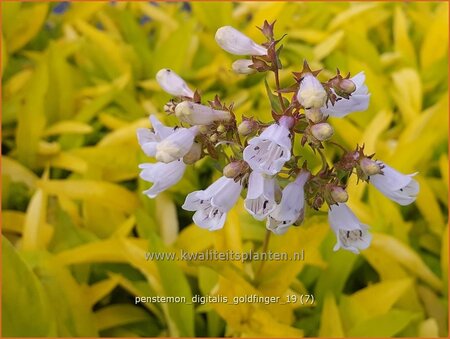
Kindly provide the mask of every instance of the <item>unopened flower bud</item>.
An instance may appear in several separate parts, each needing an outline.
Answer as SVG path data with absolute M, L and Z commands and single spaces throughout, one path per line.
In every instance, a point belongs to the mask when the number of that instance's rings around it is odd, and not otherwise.
M 360 165 L 361 169 L 365 175 L 370 176 L 374 175 L 379 174 L 383 171 L 381 167 L 377 162 L 366 157 L 365 157 L 360 160 Z
M 156 80 L 163 90 L 172 95 L 177 96 L 183 96 L 192 98 L 194 96 L 194 92 L 190 89 L 184 80 L 178 75 L 170 69 L 162 69 L 156 73 Z
M 235 73 L 240 74 L 252 74 L 256 72 L 256 70 L 252 68 L 249 68 L 249 66 L 253 64 L 253 61 L 251 60 L 243 59 L 239 59 L 232 63 L 232 69 Z
M 330 124 L 326 123 L 320 123 L 312 126 L 311 127 L 311 132 L 312 134 L 317 140 L 322 141 L 328 140 L 333 135 L 334 131 Z
M 343 79 L 339 82 L 339 86 L 342 91 L 347 94 L 351 94 L 352 93 L 356 90 L 356 86 L 354 82 L 352 80 L 348 79 Z
M 337 186 L 333 186 L 330 191 L 331 196 L 335 203 L 343 203 L 347 202 L 348 198 L 348 194 L 344 188 Z
M 226 131 L 226 127 L 222 124 L 220 124 L 217 128 L 217 132 L 222 133 Z
M 319 210 L 323 204 L 324 202 L 324 200 L 322 196 L 318 196 L 316 197 L 315 197 L 311 206 L 316 210 Z
M 323 115 L 319 108 L 312 108 L 308 109 L 305 109 L 305 115 L 307 118 L 308 119 L 315 123 L 317 123 L 323 119 Z
M 322 107 L 325 103 L 327 98 L 327 94 L 324 88 L 318 79 L 311 73 L 307 73 L 301 80 L 300 87 L 297 93 L 297 99 L 300 104 L 306 109 L 314 108 L 318 108 Z
M 218 135 L 215 133 L 211 135 L 209 139 L 212 143 L 214 143 L 218 141 Z
M 203 105 L 188 101 L 183 101 L 176 106 L 175 111 L 176 116 L 182 121 L 188 123 L 192 125 L 208 125 L 216 121 L 227 121 L 231 119 L 231 115 L 228 111 L 220 110 L 216 110 L 208 106 Z
M 237 177 L 244 172 L 248 170 L 248 165 L 245 161 L 241 160 L 237 160 L 239 161 L 234 161 L 225 166 L 223 170 L 223 175 L 229 178 L 235 178 Z
M 218 29 L 215 35 L 215 39 L 219 46 L 226 51 L 232 54 L 239 55 L 259 55 L 257 56 L 267 55 L 267 49 L 264 47 L 256 43 L 251 39 L 244 34 L 234 28 L 230 26 L 225 26 Z
M 202 148 L 200 144 L 195 142 L 194 142 L 191 148 L 187 154 L 183 157 L 183 162 L 186 164 L 192 164 L 199 160 L 201 160 L 200 159 L 202 155 Z
M 238 133 L 242 136 L 246 136 L 251 134 L 257 130 L 258 128 L 258 124 L 256 121 L 252 120 L 245 120 L 240 123 L 238 127 Z

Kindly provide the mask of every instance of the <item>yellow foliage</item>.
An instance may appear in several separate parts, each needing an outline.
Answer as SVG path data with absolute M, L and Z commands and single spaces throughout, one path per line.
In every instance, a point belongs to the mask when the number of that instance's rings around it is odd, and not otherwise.
M 65 337 L 180 337 L 347 337 L 447 337 L 448 303 L 448 3 L 423 2 L 390 3 L 386 2 L 216 2 L 166 3 L 90 1 L 65 3 L 2 2 L 2 258 L 3 274 L 2 323 L 4 336 Z M 292 72 L 299 71 L 305 58 L 313 69 L 322 69 L 319 79 L 334 75 L 337 67 L 344 74 L 364 71 L 371 99 L 368 111 L 352 113 L 344 119 L 330 118 L 335 140 L 349 150 L 365 142 L 365 151 L 404 173 L 415 173 L 421 189 L 415 203 L 406 207 L 396 205 L 371 186 L 351 178 L 348 183 L 349 205 L 360 220 L 371 227 L 373 244 L 358 256 L 348 252 L 332 252 L 336 239 L 328 225 L 325 207 L 318 212 L 307 208 L 304 223 L 281 236 L 271 235 L 266 251 L 286 253 L 290 257 L 303 252 L 305 260 L 187 260 L 180 258 L 182 251 L 197 255 L 211 252 L 260 253 L 264 250 L 265 226 L 247 214 L 241 198 L 229 214 L 224 228 L 212 233 L 191 223 L 192 214 L 181 209 L 185 196 L 191 191 L 205 188 L 219 173 L 210 161 L 203 159 L 187 169 L 184 179 L 152 201 L 142 194 L 149 184 L 139 178 L 139 164 L 150 161 L 141 151 L 136 138 L 136 128 L 150 128 L 149 113 L 173 127 L 178 120 L 162 110 L 170 98 L 155 81 L 155 73 L 162 67 L 172 68 L 209 101 L 217 94 L 228 104 L 233 103 L 237 119 L 252 116 L 265 122 L 272 118 L 263 75 L 242 76 L 231 73 L 231 62 L 238 59 L 220 50 L 213 37 L 218 26 L 232 25 L 262 43 L 260 30 L 264 20 L 275 21 L 276 39 L 283 37 L 281 85 L 292 86 Z M 135 304 L 135 297 L 186 297 L 186 302 L 174 303 L 160 302 Z M 281 300 L 273 303 L 232 302 L 238 296 L 277 297 Z M 296 144 L 295 148 L 312 167 L 318 164 L 315 153 Z M 195 296 L 228 297 L 228 302 L 201 303 L 191 300 Z M 342 150 L 327 146 L 324 151 L 328 158 L 340 157 Z M 177 257 L 149 260 L 151 253 Z M 306 296 L 313 296 L 314 302 L 300 302 Z

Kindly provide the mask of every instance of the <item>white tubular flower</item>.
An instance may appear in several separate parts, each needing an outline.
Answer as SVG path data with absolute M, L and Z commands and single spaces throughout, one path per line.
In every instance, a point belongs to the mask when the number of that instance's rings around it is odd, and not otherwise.
M 244 160 L 248 163 L 252 170 L 263 173 L 267 175 L 274 175 L 280 171 L 286 161 L 290 160 L 291 154 L 291 148 L 292 144 L 291 139 L 290 129 L 293 123 L 293 118 L 284 116 L 280 119 L 278 123 L 273 124 L 267 128 L 258 136 L 250 140 L 248 145 L 244 150 L 243 154 Z
M 220 110 L 216 110 L 208 106 L 203 105 L 187 101 L 183 101 L 176 106 L 175 111 L 176 116 L 182 121 L 188 123 L 192 125 L 208 125 L 216 121 L 227 121 L 231 119 L 231 115 L 228 111 Z
M 194 96 L 194 92 L 191 90 L 183 79 L 173 71 L 169 69 L 162 69 L 156 73 L 156 80 L 163 90 L 172 95 L 177 96 L 183 96 L 192 98 Z
M 249 66 L 253 64 L 253 61 L 251 60 L 243 59 L 239 59 L 232 63 L 232 69 L 235 73 L 240 74 L 252 74 L 256 72 L 256 70 L 252 68 L 249 68 Z
M 155 156 L 157 160 L 166 163 L 168 163 L 181 158 L 188 153 L 192 146 L 195 138 L 199 131 L 197 126 L 194 126 L 190 128 L 179 128 L 175 130 L 173 134 L 164 139 L 156 145 L 156 152 Z
M 247 196 L 244 203 L 246 209 L 256 220 L 264 220 L 276 207 L 275 195 L 276 181 L 274 177 L 268 177 L 258 172 L 252 171 L 249 178 Z
M 148 156 L 154 157 L 156 154 L 156 148 L 159 142 L 160 142 L 175 132 L 174 128 L 169 127 L 165 126 L 159 121 L 155 115 L 151 115 L 149 118 L 153 129 L 153 131 L 149 129 L 145 128 L 137 128 L 137 134 L 138 142 L 145 154 Z
M 283 189 L 282 196 L 280 203 L 268 216 L 266 224 L 267 229 L 278 235 L 284 234 L 293 223 L 295 223 L 304 212 L 305 201 L 304 192 L 304 186 L 310 175 L 309 171 L 302 171 L 297 177 L 294 182 L 292 182 Z
M 155 198 L 158 194 L 179 182 L 185 172 L 186 166 L 182 160 L 178 158 L 178 160 L 168 163 L 148 163 L 140 164 L 139 166 L 142 170 L 139 176 L 144 180 L 153 183 L 151 188 L 143 192 L 145 194 L 150 198 Z
M 325 103 L 327 98 L 327 94 L 324 88 L 319 80 L 311 73 L 307 73 L 301 80 L 300 87 L 298 91 L 296 96 L 298 101 L 305 109 L 318 108 L 322 107 Z
M 238 199 L 242 188 L 240 183 L 236 183 L 233 179 L 222 176 L 205 190 L 197 191 L 191 193 L 187 196 L 182 208 L 188 211 L 195 211 L 193 218 L 194 223 L 200 227 L 211 231 L 221 229 L 224 225 L 227 213 L 234 205 Z
M 345 203 L 339 203 L 339 204 L 331 206 L 328 214 L 328 218 L 330 225 L 335 233 L 338 241 L 334 247 L 334 251 L 338 251 L 339 247 L 359 255 L 359 251 L 369 247 L 372 237 L 368 230 L 368 226 L 361 223 Z
M 379 164 L 384 166 L 382 170 L 384 174 L 378 174 L 370 176 L 370 181 L 383 195 L 403 206 L 408 205 L 415 201 L 418 193 L 419 193 L 419 185 L 417 181 L 412 178 L 416 173 L 405 175 L 397 171 L 384 163 L 379 162 Z
M 226 51 L 232 54 L 239 55 L 259 55 L 257 56 L 267 55 L 267 49 L 264 47 L 256 43 L 251 39 L 239 31 L 234 28 L 230 26 L 225 26 L 218 29 L 215 35 L 215 39 L 219 46 Z
M 321 112 L 325 115 L 336 117 L 344 117 L 348 114 L 354 112 L 367 110 L 369 103 L 370 95 L 367 87 L 364 83 L 365 81 L 365 76 L 364 72 L 361 72 L 356 75 L 350 79 L 355 85 L 356 89 L 351 95 L 349 99 L 341 98 L 340 100 L 336 101 L 334 105 L 328 102 L 328 108 L 326 105 L 322 105 Z

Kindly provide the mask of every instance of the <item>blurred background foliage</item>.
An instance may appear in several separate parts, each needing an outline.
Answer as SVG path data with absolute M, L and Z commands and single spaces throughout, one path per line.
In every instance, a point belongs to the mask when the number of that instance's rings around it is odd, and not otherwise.
M 340 337 L 447 336 L 448 262 L 448 3 L 385 3 L 269 3 L 160 3 L 138 2 L 40 3 L 2 2 L 2 252 L 3 281 L 2 314 L 3 336 L 211 336 Z M 219 174 L 208 159 L 189 169 L 181 182 L 153 201 L 140 193 L 150 185 L 138 179 L 138 164 L 147 161 L 136 142 L 135 128 L 149 126 L 147 115 L 156 114 L 168 123 L 176 124 L 174 117 L 165 117 L 161 109 L 170 97 L 161 91 L 153 77 L 161 67 L 172 67 L 209 100 L 217 93 L 228 103 L 234 102 L 237 116 L 255 116 L 264 121 L 270 121 L 270 105 L 265 93 L 263 75 L 236 76 L 229 69 L 234 58 L 218 48 L 214 40 L 215 29 L 223 25 L 234 25 L 259 42 L 263 39 L 257 28 L 265 20 L 277 20 L 276 36 L 288 33 L 284 40 L 282 84 L 291 85 L 291 71 L 300 69 L 304 58 L 315 68 L 323 68 L 322 77 L 331 76 L 338 66 L 343 72 L 365 71 L 371 96 L 370 110 L 332 121 L 336 139 L 350 149 L 365 141 L 366 149 L 406 174 L 418 171 L 421 192 L 415 204 L 401 208 L 367 185 L 349 182 L 350 206 L 362 221 L 373 228 L 373 245 L 359 256 L 343 251 L 333 252 L 334 237 L 327 224 L 325 211 L 307 211 L 306 222 L 283 236 L 272 237 L 269 250 L 285 252 L 305 250 L 305 262 L 268 262 L 256 278 L 259 262 L 193 262 L 145 261 L 145 251 L 260 250 L 266 227 L 243 212 L 242 201 L 231 211 L 224 229 L 212 233 L 191 225 L 190 214 L 179 209 L 187 193 L 205 187 Z M 134 304 L 134 296 L 192 296 L 198 294 L 231 296 L 250 294 L 284 296 L 290 294 L 314 294 L 315 305 L 207 304 Z M 313 154 L 296 146 L 313 167 L 319 164 Z M 327 155 L 332 159 L 337 151 L 329 148 Z

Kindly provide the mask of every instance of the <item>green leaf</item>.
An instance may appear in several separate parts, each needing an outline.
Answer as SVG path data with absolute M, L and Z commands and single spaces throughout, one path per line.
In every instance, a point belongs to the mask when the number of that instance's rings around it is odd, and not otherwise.
M 93 322 L 93 317 L 88 300 L 84 296 L 80 287 L 75 280 L 68 269 L 60 265 L 52 257 L 43 257 L 39 260 L 35 269 L 38 273 L 42 284 L 46 291 L 53 309 L 57 315 L 58 333 L 59 337 L 93 337 L 98 335 Z
M 188 302 L 192 299 L 192 293 L 187 280 L 181 269 L 177 266 L 176 262 L 165 260 L 158 260 L 156 263 L 161 280 L 161 284 L 166 296 L 174 296 L 185 297 Z M 170 318 L 172 319 L 176 328 L 169 328 L 172 336 L 194 336 L 194 309 L 193 305 L 187 302 L 187 303 L 171 303 L 167 304 Z M 167 252 L 168 250 L 163 244 L 161 240 L 154 231 L 148 230 L 150 250 L 153 252 Z
M 116 304 L 102 308 L 95 313 L 95 322 L 98 330 L 101 331 L 114 327 L 121 326 L 133 323 L 144 321 L 149 321 L 150 317 L 148 313 L 143 309 L 139 307 L 127 304 Z
M 2 236 L 2 336 L 7 337 L 57 337 L 54 308 L 47 297 L 42 285 L 36 276 L 7 239 Z
M 407 311 L 396 310 L 394 309 L 389 312 L 372 318 L 357 324 L 349 330 L 348 335 L 350 337 L 360 337 L 383 338 L 393 337 L 394 336 L 405 328 L 409 323 L 418 318 L 418 314 Z
M 319 332 L 319 337 L 339 338 L 344 337 L 344 333 L 340 317 L 339 310 L 337 307 L 335 299 L 332 293 L 328 293 L 325 297 L 322 312 L 321 322 Z

